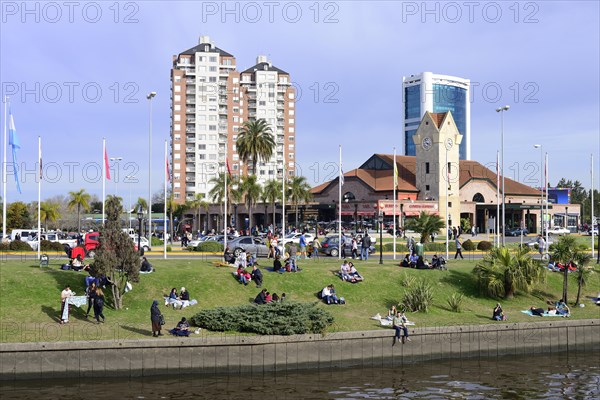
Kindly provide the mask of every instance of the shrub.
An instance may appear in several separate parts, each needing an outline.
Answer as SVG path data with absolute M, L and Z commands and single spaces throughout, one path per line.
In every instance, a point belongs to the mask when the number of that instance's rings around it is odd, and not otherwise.
M 194 250 L 194 251 L 203 252 L 223 252 L 224 250 L 224 245 L 215 241 L 210 241 L 206 242 L 203 242 L 198 245 Z
M 62 243 L 45 240 L 41 240 L 41 251 L 50 251 L 63 252 L 64 250 Z
M 476 248 L 475 244 L 469 239 L 468 239 L 462 243 L 462 246 L 464 250 L 469 251 L 474 251 Z
M 433 298 L 433 287 L 428 283 L 422 280 L 420 280 L 407 290 L 404 295 L 402 300 L 399 305 L 401 310 L 415 312 L 419 311 L 423 312 L 427 312 L 429 306 L 432 302 Z
M 8 251 L 9 249 L 9 244 L 7 243 L 0 243 L 0 251 Z
M 451 311 L 459 313 L 462 311 L 462 303 L 464 299 L 464 295 L 460 293 L 453 293 L 447 300 L 447 304 L 448 304 L 451 310 Z
M 404 244 L 402 244 L 396 243 L 396 251 L 402 253 L 408 253 L 408 249 L 406 245 Z M 383 249 L 384 251 L 388 252 L 392 252 L 394 248 L 393 245 L 393 243 L 385 243 Z M 397 238 L 397 242 L 399 241 Z
M 489 251 L 492 247 L 492 246 L 491 242 L 487 241 L 482 241 L 478 243 L 477 248 L 478 250 L 485 251 Z
M 162 240 L 157 238 L 158 237 L 151 236 L 151 247 L 160 246 L 161 246 L 165 243 Z
M 262 335 L 285 335 L 315 333 L 323 333 L 334 321 L 333 317 L 327 310 L 317 307 L 317 303 L 306 303 L 285 302 L 281 303 L 272 303 L 264 305 L 246 305 L 234 307 L 222 307 L 201 311 L 191 318 L 192 324 L 213 331 L 229 331 L 254 333 Z
M 171 245 L 167 245 L 166 251 L 169 252 L 173 251 L 172 250 L 172 246 Z
M 402 287 L 403 286 L 409 288 L 413 286 L 417 281 L 417 279 L 415 276 L 408 274 L 406 272 L 402 275 L 401 280 Z
M 25 242 L 18 240 L 16 240 L 9 243 L 9 250 L 16 251 L 32 251 L 32 247 L 28 244 Z
M 426 243 L 424 249 L 425 251 L 444 252 L 445 252 L 446 247 L 445 240 L 444 242 L 434 243 Z M 452 239 L 449 243 L 449 251 L 454 251 L 456 250 L 455 243 Z

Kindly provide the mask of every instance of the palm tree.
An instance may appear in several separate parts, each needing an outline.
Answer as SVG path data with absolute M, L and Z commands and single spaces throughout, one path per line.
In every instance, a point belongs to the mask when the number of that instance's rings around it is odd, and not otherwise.
M 430 214 L 425 212 L 421 212 L 419 216 L 406 222 L 406 228 L 414 231 L 421 234 L 420 243 L 424 243 L 428 242 L 432 234 L 440 231 L 445 225 L 445 223 L 442 218 L 436 215 Z
M 236 142 L 237 151 L 241 160 L 246 164 L 250 161 L 252 165 L 252 173 L 256 174 L 256 166 L 259 160 L 266 161 L 270 159 L 273 153 L 275 147 L 275 143 L 272 131 L 265 119 L 259 119 L 254 121 L 250 120 L 245 122 L 241 129 Z
M 307 202 L 312 199 L 312 194 L 310 191 L 310 186 L 306 180 L 306 178 L 302 176 L 293 176 L 290 182 L 287 195 L 292 203 L 295 205 L 295 213 L 296 227 L 298 227 L 298 212 L 299 204 Z
M 89 200 L 90 202 L 90 196 L 84 189 L 79 190 L 75 192 L 76 191 L 69 192 L 70 198 L 68 204 L 68 209 L 71 210 L 76 207 L 77 209 L 78 232 L 81 232 L 81 224 L 80 215 L 81 209 L 88 211 L 90 207 Z
M 140 197 L 138 197 L 137 201 L 134 206 L 134 210 L 138 210 L 141 207 L 142 210 L 146 210 L 146 212 L 148 208 L 148 204 L 147 202 L 144 198 Z
M 575 237 L 570 236 L 562 236 L 554 246 L 554 249 L 552 253 L 552 259 L 556 262 L 560 263 L 564 266 L 563 285 L 563 289 L 562 298 L 565 303 L 567 303 L 568 287 L 568 265 L 579 257 L 581 252 L 577 245 Z
M 276 221 L 275 204 L 277 200 L 281 198 L 281 183 L 278 181 L 273 179 L 266 182 L 263 188 L 262 195 L 262 199 L 265 203 L 265 223 L 267 219 L 266 214 L 266 204 L 269 203 L 272 205 L 273 211 L 273 217 L 272 221 L 273 227 L 275 227 Z
M 586 252 L 580 252 L 576 255 L 574 260 L 577 266 L 577 270 L 575 274 L 574 274 L 577 281 L 578 285 L 577 297 L 575 301 L 575 305 L 579 305 L 581 292 L 582 287 L 586 285 L 594 271 L 589 267 L 587 265 L 592 259 L 591 255 Z
M 254 175 L 248 175 L 243 177 L 239 187 L 240 192 L 243 196 L 245 203 L 248 209 L 249 217 L 249 226 L 251 230 L 253 226 L 253 217 L 252 208 L 256 203 L 260 197 L 261 193 L 261 188 L 257 181 L 259 179 Z
M 201 209 L 204 209 L 208 211 L 209 206 L 208 202 L 204 200 L 204 196 L 201 194 L 196 194 L 196 195 L 193 200 L 190 201 L 185 204 L 190 208 L 198 210 L 197 211 L 197 229 L 199 230 L 203 229 L 201 227 L 200 221 Z
M 544 280 L 544 269 L 539 263 L 535 262 L 529 254 L 529 248 L 518 249 L 514 255 L 505 247 L 493 248 L 473 270 L 478 285 L 481 291 L 492 297 L 497 297 L 512 298 L 517 290 L 522 290 L 529 292 L 533 284 Z
M 59 204 L 54 203 L 50 202 L 42 202 L 40 205 L 40 219 L 44 221 L 45 228 L 47 232 L 48 226 L 48 221 L 55 222 L 60 217 L 59 208 Z

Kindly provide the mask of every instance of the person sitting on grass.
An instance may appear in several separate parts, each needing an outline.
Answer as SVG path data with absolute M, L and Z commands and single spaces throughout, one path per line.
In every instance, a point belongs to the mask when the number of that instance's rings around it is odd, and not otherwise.
M 181 304 L 180 310 L 190 305 L 190 297 L 189 293 L 185 287 L 182 287 L 180 291 L 180 295 L 179 297 Z
M 189 336 L 191 332 L 190 331 L 190 326 L 188 322 L 185 317 L 182 317 L 182 318 L 174 329 L 169 330 L 169 333 L 175 336 Z
M 90 269 L 90 265 L 88 264 L 84 264 L 80 254 L 75 257 L 77 258 L 72 259 L 71 262 L 71 269 L 75 271 L 86 270 L 84 271 L 89 271 Z
M 172 288 L 172 289 L 168 296 L 165 297 L 165 306 L 167 306 L 172 305 L 174 309 L 175 309 L 182 304 L 177 293 L 176 288 Z
M 352 262 L 349 262 L 349 271 L 350 281 L 353 283 L 355 283 L 363 280 L 363 277 L 360 275 Z
M 501 307 L 500 303 L 497 303 L 494 309 L 493 310 L 493 315 L 492 319 L 496 321 L 501 321 L 506 320 L 506 316 L 505 316 Z
M 329 305 L 330 304 L 338 304 L 340 300 L 336 297 L 334 286 L 335 285 L 331 284 L 322 289 L 321 296 L 324 302 Z
M 350 271 L 350 267 L 347 261 L 348 260 L 344 260 L 340 268 L 340 275 L 343 281 L 349 281 L 351 280 Z
M 416 269 L 428 269 L 430 268 L 428 262 L 422 257 L 424 256 L 418 256 L 416 264 Z
M 237 270 L 237 271 L 233 273 L 234 277 L 238 280 L 240 284 L 242 284 L 247 285 L 249 281 L 250 282 L 252 278 L 251 274 L 247 271 L 240 265 Z
M 273 300 L 272 296 L 268 290 L 265 294 L 265 302 L 267 303 L 271 303 Z
M 273 270 L 274 272 L 278 272 L 280 273 L 285 272 L 282 265 L 281 261 L 281 257 L 278 255 L 276 255 L 273 264 Z
M 140 273 L 150 273 L 154 270 L 152 266 L 149 262 L 146 257 L 142 257 L 142 261 L 140 269 Z
M 247 255 L 244 249 L 238 254 L 238 258 L 237 256 L 234 266 L 239 267 L 246 268 L 247 264 Z
M 570 317 L 570 310 L 566 303 L 561 299 L 555 303 L 557 304 L 555 305 L 557 314 L 561 315 L 565 317 Z
M 266 304 L 266 295 L 267 291 L 266 289 L 262 289 L 259 293 L 254 300 L 254 303 L 259 305 Z
M 406 267 L 406 268 L 410 267 L 410 255 L 408 254 L 406 254 L 402 262 L 401 263 L 401 267 Z
M 254 263 L 253 268 L 251 275 L 251 279 L 255 282 L 257 287 L 261 287 L 262 285 L 263 276 L 262 273 L 258 267 L 258 263 Z
M 224 252 L 223 259 L 224 257 L 224 262 L 227 264 L 234 264 L 236 260 L 235 256 L 233 254 L 229 248 L 230 247 L 227 247 Z
M 412 268 L 416 268 L 416 266 L 418 259 L 418 255 L 417 257 L 416 253 L 413 253 L 410 257 L 410 267 Z
M 273 293 L 272 298 L 272 302 L 280 302 L 280 297 L 276 294 L 278 293 Z

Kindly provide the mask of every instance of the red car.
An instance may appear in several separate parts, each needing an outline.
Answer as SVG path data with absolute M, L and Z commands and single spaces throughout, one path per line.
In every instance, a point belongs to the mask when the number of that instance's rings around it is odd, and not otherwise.
M 87 257 L 94 257 L 96 249 L 99 245 L 99 232 L 89 232 L 85 234 L 84 245 Z M 134 248 L 136 252 L 138 250 L 137 246 L 137 242 L 134 242 Z

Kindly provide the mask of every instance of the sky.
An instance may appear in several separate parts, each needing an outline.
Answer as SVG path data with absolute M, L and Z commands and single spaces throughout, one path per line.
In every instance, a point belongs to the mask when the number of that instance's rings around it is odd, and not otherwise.
M 101 196 L 102 138 L 106 139 L 108 157 L 124 158 L 111 166 L 112 180 L 106 183 L 106 192 L 124 197 L 148 196 L 149 168 L 149 91 L 158 92 L 152 103 L 151 191 L 158 192 L 164 185 L 164 143 L 170 135 L 170 72 L 173 56 L 196 45 L 200 35 L 208 35 L 216 46 L 234 55 L 240 70 L 254 66 L 257 55 L 267 55 L 275 66 L 289 73 L 298 91 L 296 117 L 297 173 L 305 176 L 312 186 L 337 176 L 338 146 L 343 146 L 345 172 L 357 167 L 374 153 L 402 153 L 402 77 L 426 71 L 471 79 L 471 158 L 492 166 L 500 146 L 500 117 L 495 108 L 510 105 L 504 116 L 505 176 L 533 186 L 540 184 L 541 151 L 532 146 L 541 143 L 549 158 L 549 182 L 554 185 L 561 177 L 580 180 L 587 189 L 591 186 L 590 157 L 594 155 L 595 188 L 600 178 L 600 9 L 598 1 L 452 2 L 393 1 L 309 2 L 277 1 L 237 2 L 149 1 L 43 2 L 1 1 L 0 50 L 0 76 L 2 96 L 10 96 L 10 106 L 21 145 L 18 155 L 22 193 L 17 193 L 14 178 L 7 179 L 8 202 L 37 200 L 37 138 L 41 135 L 44 173 L 42 199 L 82 189 Z M 0 118 L 4 128 L 4 109 Z

